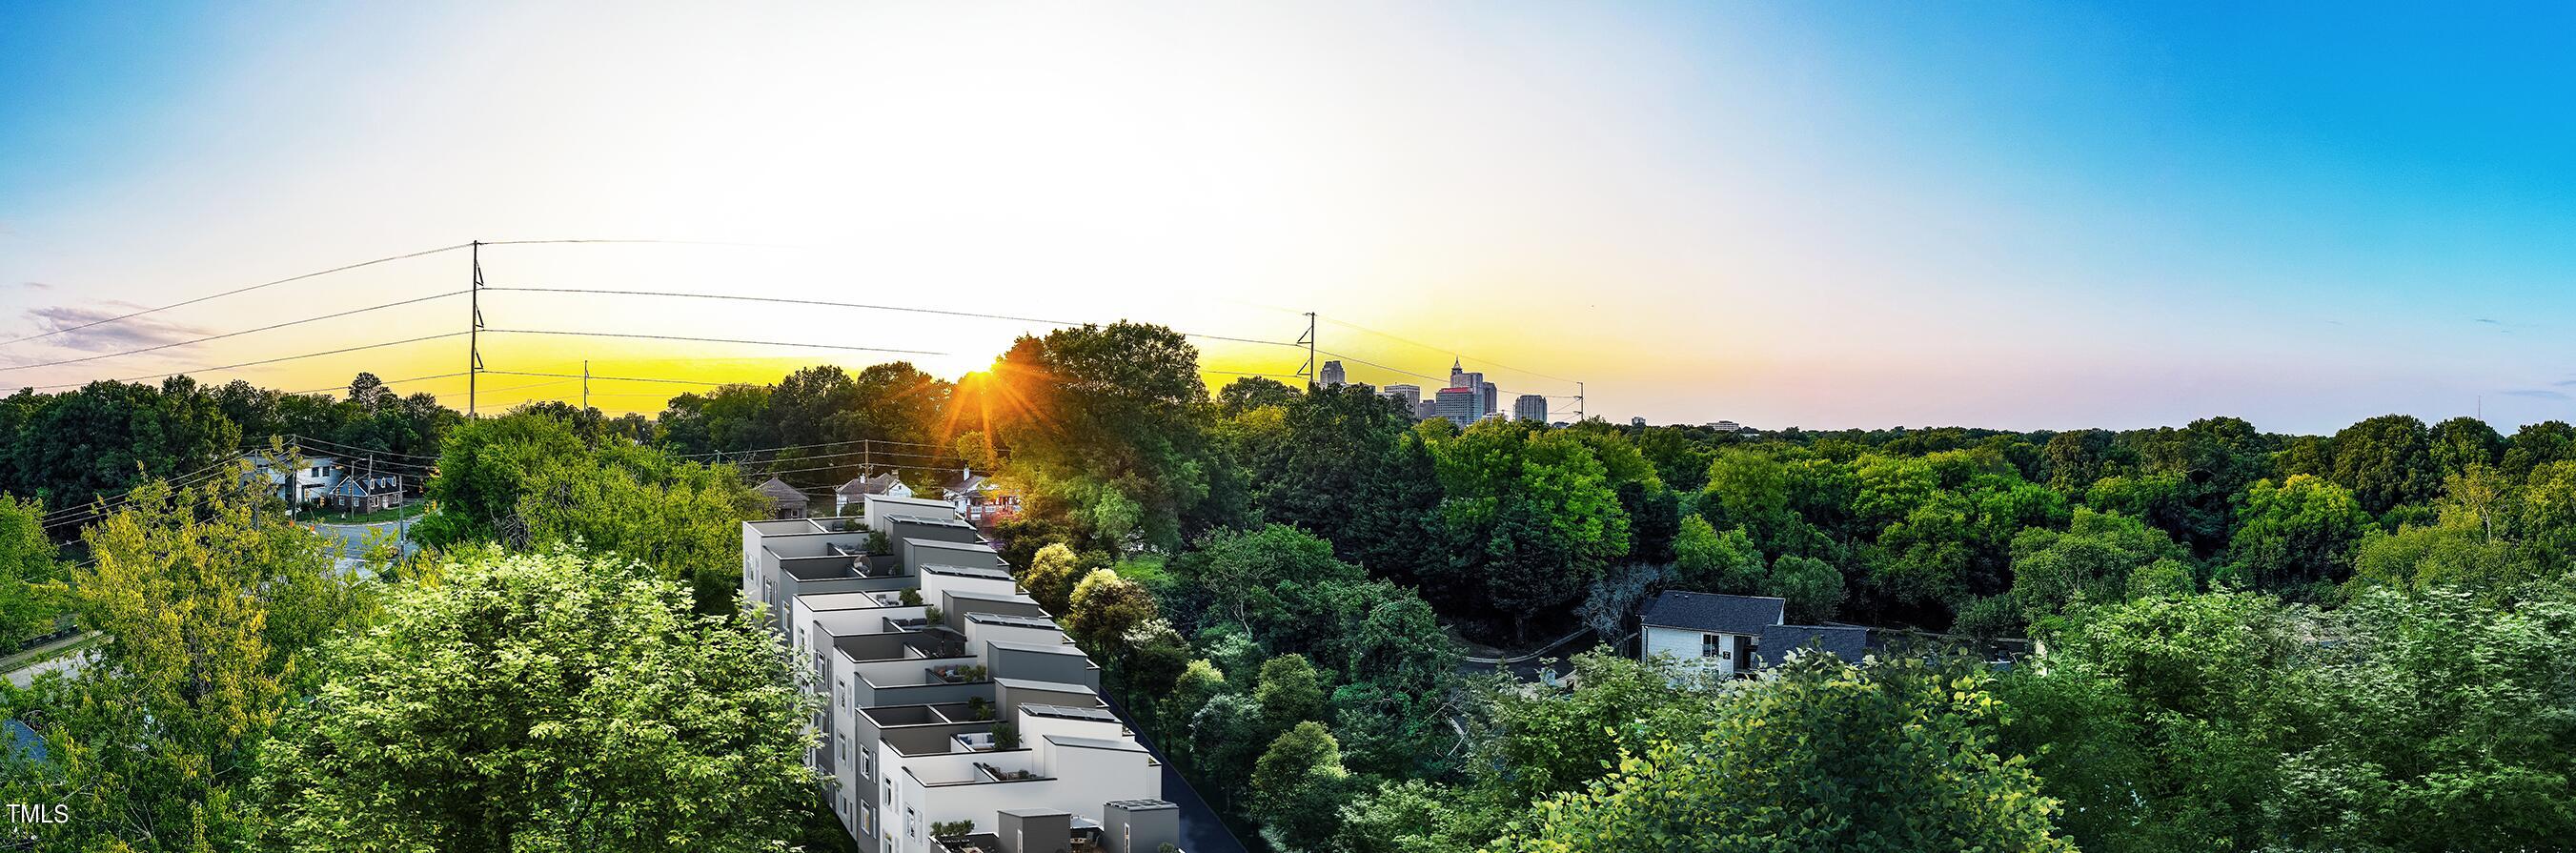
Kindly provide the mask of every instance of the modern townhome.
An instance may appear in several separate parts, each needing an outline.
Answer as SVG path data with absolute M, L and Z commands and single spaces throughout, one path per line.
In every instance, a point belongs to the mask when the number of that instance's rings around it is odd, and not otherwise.
M 1002 559 L 946 501 L 867 494 L 858 515 L 745 522 L 742 590 L 794 654 L 811 666 L 824 706 L 811 723 L 821 739 L 808 760 L 829 778 L 832 807 L 862 849 L 871 853 L 1084 853 L 1098 851 L 1157 853 L 1180 839 L 1176 807 L 1162 799 L 1163 767 L 1099 696 L 1100 668 L 1066 637 L 1049 613 L 1020 591 Z

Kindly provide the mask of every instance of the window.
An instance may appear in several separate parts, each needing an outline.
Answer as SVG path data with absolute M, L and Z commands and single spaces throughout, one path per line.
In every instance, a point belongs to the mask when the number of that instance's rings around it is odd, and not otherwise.
M 1729 635 L 1713 634 L 1703 634 L 1701 654 L 1702 658 L 1713 658 L 1724 660 L 1731 659 L 1731 652 L 1727 647 L 1732 639 Z
M 919 821 L 917 813 L 913 808 L 907 807 L 905 811 L 906 821 L 906 838 L 916 839 L 919 837 Z
M 850 744 L 846 733 L 842 733 L 837 736 L 839 744 L 839 757 L 841 761 L 845 762 L 850 759 Z
M 894 787 L 890 778 L 884 783 L 885 795 L 885 805 L 892 806 L 895 800 L 894 793 Z

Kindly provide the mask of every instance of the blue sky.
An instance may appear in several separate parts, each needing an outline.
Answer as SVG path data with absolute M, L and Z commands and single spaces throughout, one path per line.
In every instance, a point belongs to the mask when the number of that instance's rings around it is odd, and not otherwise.
M 1414 372 L 1441 373 L 1459 352 L 1516 392 L 1567 394 L 1556 376 L 1587 379 L 1593 415 L 1820 427 L 1967 424 L 2017 428 L 2132 427 L 2234 413 L 2276 431 L 2319 431 L 2392 410 L 2432 419 L 2482 410 L 2501 427 L 2576 414 L 2576 354 L 2566 342 L 2576 295 L 2576 12 L 2552 6 L 2243 8 L 2173 4 L 1463 4 L 782 6 L 607 13 L 579 5 L 408 8 L 9 4 L 0 18 L 0 330 L 22 333 L 124 304 L 157 304 L 340 263 L 474 239 L 644 235 L 800 245 L 784 255 L 664 250 L 528 251 L 492 258 L 495 276 L 778 295 L 831 289 L 940 308 L 1014 306 L 1021 315 L 1155 320 L 1201 331 L 1293 339 L 1303 309 L 1334 317 L 1328 348 Z M 938 373 L 976 369 L 1022 328 L 988 323 L 742 314 L 624 302 L 607 311 L 528 298 L 495 310 L 636 332 L 755 328 L 777 340 L 871 339 L 954 354 L 923 360 Z M 432 292 L 456 278 L 441 260 L 192 308 L 124 338 L 62 336 L 0 355 L 23 364 Z M 519 345 L 496 356 L 538 370 L 580 361 L 741 378 L 825 353 Z M 0 372 L 7 385 L 174 370 L 368 338 L 360 326 L 282 341 L 258 336 L 73 367 Z M 439 344 L 236 374 L 289 387 L 331 385 L 356 369 L 424 375 L 460 357 Z M 1276 350 L 1211 345 L 1212 365 L 1260 372 L 1293 368 Z M 388 325 L 447 322 L 441 305 Z M 1354 377 L 1384 384 L 1408 377 L 1366 367 Z

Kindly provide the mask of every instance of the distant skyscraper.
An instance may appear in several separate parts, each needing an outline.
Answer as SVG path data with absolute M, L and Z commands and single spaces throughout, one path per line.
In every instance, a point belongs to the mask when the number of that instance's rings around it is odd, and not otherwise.
M 1499 389 L 1493 382 L 1479 382 L 1481 410 L 1480 414 L 1497 414 L 1500 410 Z
M 1524 394 L 1516 398 L 1513 413 L 1514 419 L 1521 421 L 1544 422 L 1548 416 L 1548 400 L 1544 395 Z
M 1337 387 L 1345 384 L 1345 373 L 1342 363 L 1337 360 L 1323 362 L 1320 372 L 1320 382 L 1327 387 Z
M 1395 384 L 1387 386 L 1383 391 L 1384 396 L 1400 402 L 1408 413 L 1413 412 L 1422 400 L 1421 387 L 1410 384 Z
M 1417 400 L 1414 407 L 1414 420 L 1423 421 L 1438 417 L 1436 400 Z
M 1440 390 L 1437 395 L 1436 410 L 1438 416 L 1447 419 L 1462 428 L 1472 425 L 1482 414 L 1480 409 L 1482 393 L 1476 388 L 1454 387 Z

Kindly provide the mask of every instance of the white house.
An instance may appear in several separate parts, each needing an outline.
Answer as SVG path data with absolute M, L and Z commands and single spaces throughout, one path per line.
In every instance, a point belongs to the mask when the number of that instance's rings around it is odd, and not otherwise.
M 1756 668 L 1754 652 L 1766 630 L 1784 624 L 1785 600 L 1780 598 L 1674 591 L 1663 592 L 1639 611 L 1642 637 L 1640 653 L 1649 657 L 1660 654 L 1687 662 L 1699 662 L 1727 675 Z
M 942 497 L 949 501 L 958 515 L 973 524 L 982 525 L 1016 514 L 1019 510 L 1020 502 L 1018 495 L 1004 490 L 988 476 L 974 474 L 970 469 L 960 469 L 958 476 L 941 483 Z
M 327 456 L 282 456 L 272 459 L 262 453 L 249 457 L 253 467 L 252 478 L 264 477 L 280 499 L 297 506 L 322 502 L 343 474 L 338 459 Z

